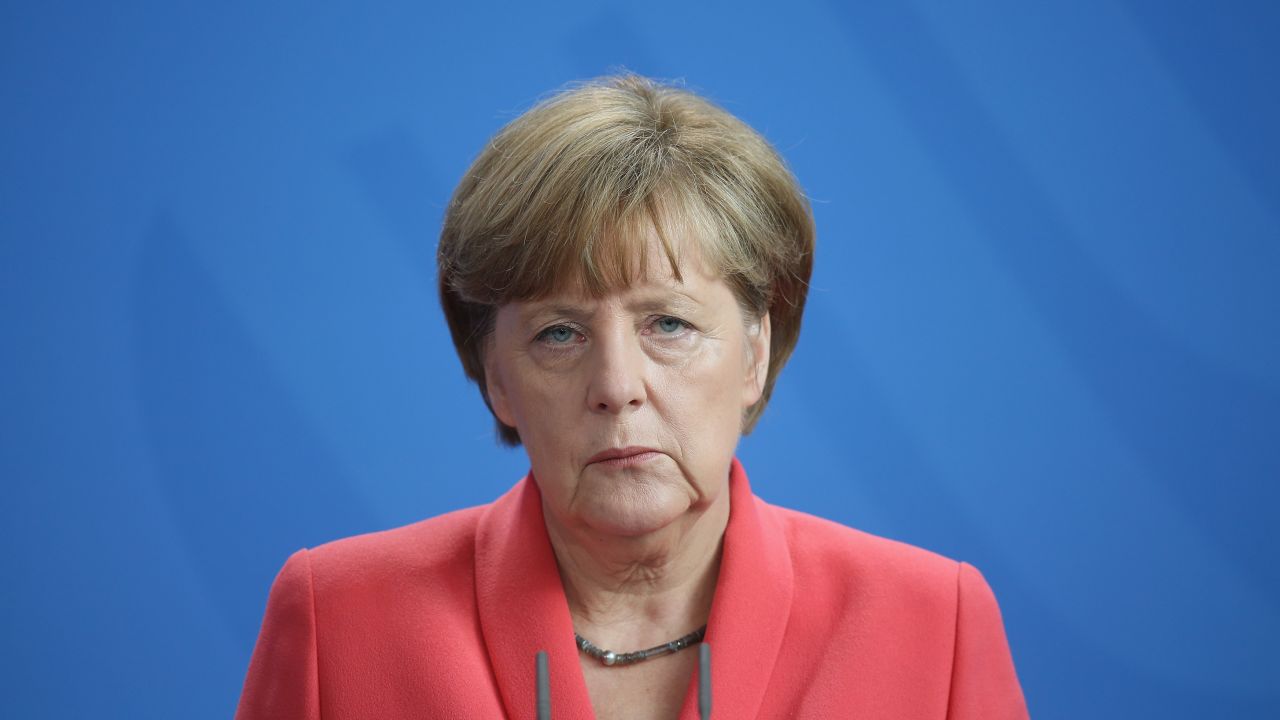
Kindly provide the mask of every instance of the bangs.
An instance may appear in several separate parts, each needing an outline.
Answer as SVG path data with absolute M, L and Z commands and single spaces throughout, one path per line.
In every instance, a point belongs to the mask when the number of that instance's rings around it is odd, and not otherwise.
M 569 216 L 558 234 L 564 241 L 551 244 L 545 266 L 525 263 L 525 271 L 513 278 L 513 295 L 507 300 L 532 300 L 563 293 L 580 294 L 596 298 L 630 286 L 660 270 L 651 263 L 665 263 L 677 282 L 683 282 L 681 267 L 685 260 L 705 261 L 710 245 L 689 211 L 655 193 L 630 207 L 622 207 L 616 216 L 596 220 Z
M 563 293 L 582 294 L 596 298 L 629 286 L 661 269 L 652 263 L 665 263 L 674 279 L 682 283 L 681 268 L 684 262 L 702 263 L 711 271 L 723 271 L 717 240 L 723 233 L 700 200 L 684 190 L 683 184 L 602 161 L 580 177 L 538 178 L 533 190 L 516 201 L 520 210 L 510 218 L 508 228 L 492 228 L 486 261 L 474 265 L 476 275 L 454 274 L 455 287 L 468 301 L 498 306 L 515 301 L 536 300 Z M 565 186 L 576 189 L 568 198 L 564 193 Z

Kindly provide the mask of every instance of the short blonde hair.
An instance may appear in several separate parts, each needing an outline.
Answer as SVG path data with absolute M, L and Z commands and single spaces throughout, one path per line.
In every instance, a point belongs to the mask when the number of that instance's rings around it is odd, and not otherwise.
M 572 87 L 541 102 L 502 128 L 463 176 L 446 211 L 437 254 L 439 289 L 444 312 L 466 375 L 477 383 L 491 412 L 482 358 L 498 307 L 508 302 L 543 298 L 577 282 L 595 297 L 627 284 L 644 271 L 646 239 L 655 228 L 676 278 L 680 278 L 673 232 L 695 238 L 707 267 L 719 270 L 746 314 L 769 314 L 772 332 L 770 364 L 762 398 L 744 413 L 743 433 L 750 432 L 768 401 L 777 376 L 796 345 L 812 267 L 815 231 L 809 203 L 780 156 L 758 133 L 726 111 L 686 89 L 629 74 L 601 78 Z M 519 445 L 518 433 L 495 418 L 502 442 Z

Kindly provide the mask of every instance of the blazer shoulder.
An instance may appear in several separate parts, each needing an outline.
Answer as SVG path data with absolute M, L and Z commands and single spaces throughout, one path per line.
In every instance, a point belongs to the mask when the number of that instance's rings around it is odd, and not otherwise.
M 911 678 L 908 685 L 918 697 L 926 681 L 949 720 L 1026 720 L 1026 704 L 1015 672 L 995 594 L 975 566 L 905 543 L 875 535 L 794 510 L 770 506 L 789 548 L 797 597 L 803 609 L 822 608 L 822 612 L 793 612 L 792 626 L 803 644 L 839 638 L 841 643 L 860 646 L 868 653 L 866 663 L 883 677 Z
M 415 575 L 457 574 L 461 570 L 468 576 L 474 563 L 474 541 L 477 524 L 485 505 L 450 512 L 397 527 L 336 539 L 310 549 L 311 566 L 318 583 L 368 586 L 383 581 L 395 583 Z
M 853 586 L 904 599 L 912 597 L 944 606 L 954 606 L 962 563 L 934 552 L 903 542 L 875 535 L 797 510 L 771 506 L 784 528 L 797 579 L 840 586 Z

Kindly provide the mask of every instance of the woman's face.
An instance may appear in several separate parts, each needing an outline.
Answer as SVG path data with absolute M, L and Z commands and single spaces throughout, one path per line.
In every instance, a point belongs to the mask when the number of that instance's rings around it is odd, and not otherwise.
M 676 280 L 665 260 L 651 263 L 649 275 L 627 287 L 598 298 L 573 291 L 534 301 L 510 303 L 499 308 L 485 362 L 488 393 L 497 418 L 519 430 L 548 513 L 561 525 L 631 538 L 659 530 L 688 513 L 706 510 L 726 489 L 729 466 L 740 435 L 742 412 L 760 398 L 769 365 L 769 317 L 746 319 L 726 283 L 692 258 L 680 263 L 682 282 Z M 647 257 L 665 258 L 653 240 Z

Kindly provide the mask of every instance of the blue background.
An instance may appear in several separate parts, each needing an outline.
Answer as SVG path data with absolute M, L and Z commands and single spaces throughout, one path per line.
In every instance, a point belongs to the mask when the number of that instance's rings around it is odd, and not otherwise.
M 11 717 L 227 718 L 233 713 L 272 579 L 292 550 L 492 500 L 526 470 L 522 452 L 497 448 L 487 413 L 456 362 L 434 294 L 433 254 L 443 203 L 486 137 L 548 90 L 619 67 L 687 82 L 764 132 L 786 155 L 814 203 L 820 246 L 803 339 L 758 430 L 740 450 L 761 496 L 975 563 L 995 588 L 1030 707 L 1036 718 L 1275 717 L 1280 713 L 1280 567 L 1275 530 L 1280 468 L 1280 91 L 1280 4 L 1147 1 L 735 3 L 733 2 L 572 3 L 551 7 L 407 3 L 4 3 L 0 15 L 0 470 L 2 485 L 0 715 Z

